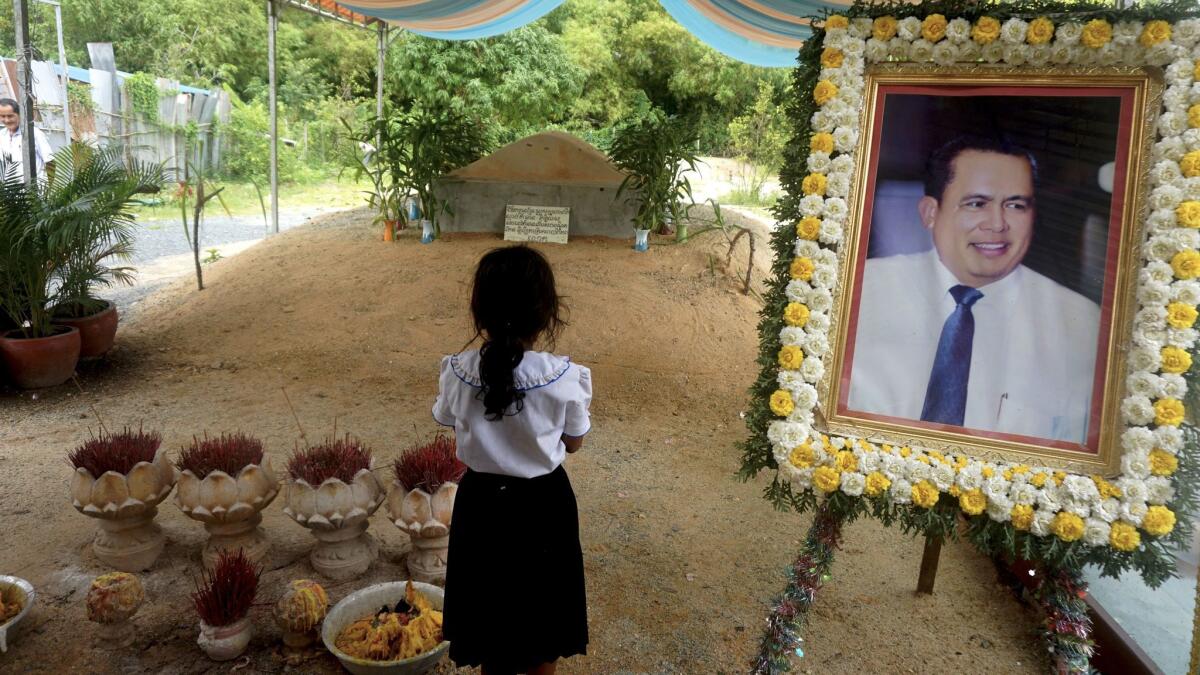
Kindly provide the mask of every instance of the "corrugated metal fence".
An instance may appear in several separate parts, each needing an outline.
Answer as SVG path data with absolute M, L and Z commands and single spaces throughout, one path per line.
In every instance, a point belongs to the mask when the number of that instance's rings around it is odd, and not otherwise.
M 75 140 L 106 144 L 113 141 L 123 142 L 131 155 L 139 159 L 164 163 L 168 170 L 184 176 L 186 162 L 219 170 L 222 155 L 219 134 L 214 133 L 214 120 L 219 124 L 228 123 L 231 107 L 230 96 L 223 90 L 206 91 L 161 78 L 156 81 L 161 95 L 158 108 L 159 120 L 153 123 L 132 110 L 128 97 L 124 95 L 123 86 L 128 73 L 117 72 L 115 80 L 111 71 L 68 67 L 70 80 L 90 85 L 92 111 L 69 107 L 72 133 Z M 43 61 L 33 61 L 35 106 L 37 110 L 36 125 L 46 134 L 55 150 L 67 143 L 63 114 L 63 92 L 59 64 Z M 0 63 L 0 97 L 16 98 L 16 62 L 4 58 Z M 113 87 L 118 87 L 118 96 L 113 96 Z M 189 144 L 189 130 L 193 134 Z

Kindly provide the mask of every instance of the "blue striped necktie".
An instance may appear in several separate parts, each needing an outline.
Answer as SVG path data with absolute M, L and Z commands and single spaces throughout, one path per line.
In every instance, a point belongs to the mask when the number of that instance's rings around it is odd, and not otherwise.
M 955 285 L 949 291 L 956 303 L 956 307 L 943 325 L 932 370 L 930 376 L 920 420 L 962 426 L 964 418 L 975 324 L 971 306 L 984 295 L 977 289 L 963 285 Z

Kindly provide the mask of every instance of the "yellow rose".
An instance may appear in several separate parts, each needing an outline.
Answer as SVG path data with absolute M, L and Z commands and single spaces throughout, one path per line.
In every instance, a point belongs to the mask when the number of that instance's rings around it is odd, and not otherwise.
M 1047 474 L 1039 472 L 1033 475 L 1030 479 L 1030 483 L 1035 487 L 1040 489 L 1044 486 L 1047 479 Z
M 1197 316 L 1197 312 L 1194 306 L 1177 302 L 1172 302 L 1167 307 L 1168 313 L 1167 320 L 1169 325 L 1177 329 L 1191 328 L 1195 322 Z
M 793 259 L 790 268 L 790 274 L 793 279 L 807 281 L 811 278 L 816 266 L 810 258 L 804 257 Z
M 931 43 L 935 43 L 943 39 L 945 35 L 948 21 L 945 16 L 941 14 L 931 14 L 922 21 L 921 32 L 923 38 Z
M 1118 521 L 1112 524 L 1110 531 L 1110 544 L 1116 549 L 1122 551 L 1131 551 L 1136 549 L 1141 544 L 1140 534 L 1134 526 L 1124 521 Z
M 1033 45 L 1037 45 L 1049 43 L 1053 37 L 1055 30 L 1053 22 L 1044 17 L 1038 17 L 1029 23 L 1026 38 L 1027 43 Z
M 1106 499 L 1110 497 L 1121 497 L 1121 491 L 1114 485 L 1098 475 L 1092 475 L 1091 477 L 1102 499 Z
M 843 29 L 848 28 L 849 24 L 848 18 L 842 15 L 835 14 L 827 17 L 824 24 L 824 28 L 827 30 L 834 29 Z
M 824 492 L 830 493 L 838 489 L 840 485 L 841 475 L 838 471 L 831 467 L 823 465 L 816 468 L 813 473 L 812 479 L 815 486 Z
M 992 467 L 984 466 L 981 470 L 981 474 L 986 478 L 991 478 L 994 474 L 994 470 Z
M 821 132 L 813 135 L 810 142 L 810 150 L 813 152 L 822 152 L 828 154 L 833 152 L 835 143 L 833 135 L 827 132 Z
M 898 28 L 898 21 L 894 16 L 889 15 L 875 18 L 872 25 L 872 37 L 878 40 L 885 41 L 889 40 L 896 35 Z
M 962 493 L 961 488 L 956 484 L 952 484 L 948 490 L 948 494 L 956 499 L 959 498 Z
M 1192 364 L 1192 359 L 1189 353 L 1185 350 L 1175 347 L 1168 346 L 1163 348 L 1161 352 L 1161 358 L 1162 364 L 1161 368 L 1163 372 L 1174 374 L 1181 374 L 1187 372 L 1190 368 Z
M 1155 418 L 1155 424 L 1161 426 L 1179 426 L 1184 420 L 1184 408 L 1183 404 L 1180 400 L 1171 398 L 1163 398 L 1154 402 Z
M 810 312 L 806 305 L 799 303 L 791 302 L 785 307 L 784 318 L 786 323 L 791 326 L 802 327 L 807 323 Z
M 1150 47 L 1168 40 L 1170 40 L 1172 33 L 1170 24 L 1166 21 L 1162 20 L 1153 20 L 1146 23 L 1138 40 L 1139 44 L 1145 47 Z
M 822 52 L 820 62 L 823 68 L 839 68 L 843 65 L 844 56 L 843 52 L 839 49 L 831 47 L 826 47 Z
M 985 510 L 987 503 L 986 498 L 979 489 L 973 489 L 962 493 L 959 497 L 959 504 L 962 511 L 972 516 L 981 514 Z
M 781 417 L 785 417 L 789 415 L 793 412 L 795 405 L 790 393 L 785 390 L 777 390 L 772 395 L 770 399 L 770 407 L 773 413 Z
M 1055 483 L 1060 486 L 1064 483 L 1067 476 L 1065 472 L 1061 471 L 1055 471 L 1052 477 Z
M 838 94 L 838 87 L 832 82 L 828 80 L 822 80 L 818 82 L 813 91 L 815 103 L 820 106 L 832 100 Z
M 1194 177 L 1200 177 L 1200 150 L 1195 150 L 1186 153 L 1180 162 L 1180 168 L 1185 177 L 1191 178 Z
M 784 345 L 778 353 L 778 362 L 781 367 L 788 370 L 795 370 L 801 367 L 804 357 L 803 351 L 800 347 L 793 345 Z
M 1068 542 L 1078 541 L 1082 536 L 1084 532 L 1084 524 L 1082 518 L 1075 514 L 1065 511 L 1061 511 L 1055 515 L 1051 523 L 1050 528 L 1052 532 L 1062 540 Z
M 912 452 L 911 448 L 904 446 L 899 449 L 899 453 L 901 457 L 906 458 L 910 456 Z
M 937 487 L 928 481 L 923 480 L 913 485 L 911 489 L 911 494 L 913 502 L 919 506 L 928 509 L 933 507 L 938 501 L 940 495 Z
M 1193 228 L 1200 228 L 1200 201 L 1191 200 L 1182 202 L 1175 210 L 1176 216 L 1181 226 Z
M 802 182 L 802 190 L 805 195 L 817 195 L 824 196 L 827 185 L 827 179 L 824 174 L 814 173 L 805 177 Z
M 1013 506 L 1010 512 L 1012 524 L 1018 530 L 1026 531 L 1030 528 L 1034 514 L 1033 507 L 1027 504 L 1018 504 Z
M 1177 469 L 1178 465 L 1178 461 L 1176 457 L 1160 449 L 1156 448 L 1150 452 L 1149 458 L 1151 473 L 1157 476 L 1171 476 Z
M 1189 106 L 1188 113 L 1188 119 L 1189 127 L 1194 128 L 1200 128 L 1200 103 Z
M 815 462 L 815 454 L 813 449 L 807 442 L 794 448 L 789 455 L 789 461 L 794 466 L 801 469 L 809 467 Z
M 1171 510 L 1164 506 L 1150 506 L 1142 522 L 1142 528 L 1148 533 L 1154 536 L 1162 536 L 1168 534 L 1173 530 L 1176 520 L 1176 516 Z
M 812 216 L 808 216 L 801 219 L 797 225 L 797 236 L 806 240 L 816 240 L 819 234 L 821 224 L 820 220 Z
M 838 452 L 835 456 L 835 466 L 839 471 L 846 472 L 852 472 L 857 471 L 858 467 L 857 459 L 852 451 L 843 450 Z
M 981 45 L 986 45 L 995 41 L 999 37 L 1001 29 L 1001 24 L 998 19 L 986 16 L 980 18 L 972 29 L 971 34 L 972 39 L 977 43 Z
M 883 474 L 876 471 L 867 475 L 864 490 L 867 495 L 872 497 L 881 495 L 889 489 L 891 485 L 891 481 Z
M 1086 24 L 1083 28 L 1081 36 L 1081 42 L 1086 46 L 1093 49 L 1098 49 L 1111 41 L 1112 37 L 1112 27 L 1106 20 L 1100 19 L 1093 19 Z
M 1193 250 L 1184 250 L 1174 255 L 1170 263 L 1176 277 L 1180 279 L 1193 279 L 1200 275 L 1200 252 Z

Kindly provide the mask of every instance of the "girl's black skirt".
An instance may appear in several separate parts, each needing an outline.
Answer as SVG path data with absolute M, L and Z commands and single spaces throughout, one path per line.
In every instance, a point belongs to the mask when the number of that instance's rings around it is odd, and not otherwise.
M 450 529 L 444 614 L 444 635 L 450 642 L 449 655 L 458 666 L 486 665 L 491 671 L 519 673 L 555 659 L 585 653 L 588 637 L 584 573 L 579 536 L 577 503 L 565 470 L 561 466 L 549 474 L 530 479 L 468 471 L 459 483 Z

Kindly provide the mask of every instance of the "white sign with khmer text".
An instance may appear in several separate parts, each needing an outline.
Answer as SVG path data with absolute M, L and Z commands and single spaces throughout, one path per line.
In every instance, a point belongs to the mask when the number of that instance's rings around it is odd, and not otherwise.
M 508 241 L 567 243 L 570 207 L 529 206 L 508 204 L 506 208 L 504 239 Z

